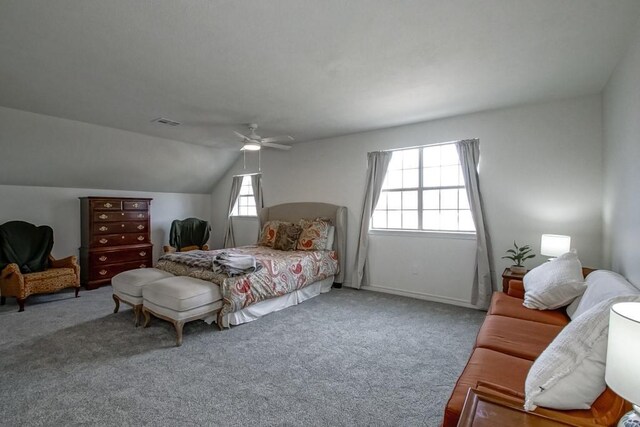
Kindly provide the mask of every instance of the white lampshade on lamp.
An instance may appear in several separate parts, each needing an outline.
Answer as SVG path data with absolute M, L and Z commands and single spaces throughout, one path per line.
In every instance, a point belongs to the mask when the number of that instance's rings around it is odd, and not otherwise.
M 605 377 L 605 381 L 612 390 L 626 400 L 632 403 L 634 409 L 623 416 L 617 426 L 622 427 L 635 425 L 640 422 L 640 367 L 640 302 L 621 302 L 613 305 L 610 311 L 610 315 Z
M 543 234 L 541 238 L 541 255 L 546 256 L 553 257 L 557 257 L 561 255 L 570 251 L 571 237 L 569 236 L 563 235 Z

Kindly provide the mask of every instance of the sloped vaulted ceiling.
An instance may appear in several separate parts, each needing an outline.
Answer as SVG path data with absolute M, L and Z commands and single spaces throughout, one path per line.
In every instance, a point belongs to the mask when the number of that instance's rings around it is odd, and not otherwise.
M 0 112 L 0 183 L 195 192 L 206 192 L 239 154 L 231 132 L 249 122 L 258 122 L 263 135 L 291 134 L 300 142 L 535 101 L 600 92 L 624 50 L 640 13 L 639 0 L 408 0 L 404 1 L 372 0 L 107 0 L 0 0 L 0 106 L 7 107 Z M 161 115 L 184 123 L 174 128 L 161 126 L 150 121 Z

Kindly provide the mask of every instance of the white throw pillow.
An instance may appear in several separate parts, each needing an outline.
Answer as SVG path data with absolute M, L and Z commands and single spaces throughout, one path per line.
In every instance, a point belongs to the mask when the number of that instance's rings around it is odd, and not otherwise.
M 535 410 L 537 406 L 563 410 L 578 409 L 589 409 L 593 403 L 606 388 L 605 371 L 610 307 L 615 303 L 627 301 L 640 301 L 640 296 L 620 296 L 602 302 L 582 314 L 568 324 L 536 360 L 530 369 L 525 384 L 525 401 L 524 408 L 529 411 Z
M 533 269 L 524 276 L 523 280 L 525 291 L 524 301 L 523 305 L 527 308 L 545 310 L 555 309 L 567 305 L 584 292 L 586 287 L 582 273 L 582 266 L 575 252 L 568 252 L 553 260 L 545 263 Z
M 640 295 L 640 290 L 636 288 L 622 276 L 615 272 L 604 270 L 598 270 L 589 274 L 585 281 L 587 288 L 582 296 L 573 301 L 567 308 L 567 313 L 573 320 L 577 317 L 599 303 L 608 299 L 618 296 L 627 296 Z

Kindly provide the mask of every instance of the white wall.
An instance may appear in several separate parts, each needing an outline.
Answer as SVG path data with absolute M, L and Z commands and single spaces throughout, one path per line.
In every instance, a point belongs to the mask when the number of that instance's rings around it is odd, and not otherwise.
M 195 194 L 161 193 L 106 190 L 67 188 L 20 186 L 0 185 L 0 223 L 15 220 L 21 220 L 40 225 L 50 225 L 54 231 L 54 245 L 52 253 L 54 257 L 65 257 L 71 255 L 77 255 L 80 244 L 80 202 L 77 197 L 90 196 L 138 197 L 152 198 L 151 207 L 151 235 L 155 262 L 162 252 L 162 246 L 168 244 L 170 225 L 174 219 L 182 219 L 187 217 L 210 218 L 211 195 Z
M 67 188 L 72 187 L 167 192 L 209 194 L 214 184 L 237 159 L 238 153 L 236 148 L 222 149 L 202 146 L 71 120 L 0 107 L 0 184 L 57 187 Z
M 597 267 L 601 266 L 602 210 L 602 157 L 601 96 L 595 95 L 572 99 L 497 110 L 334 138 L 310 143 L 297 144 L 289 151 L 264 150 L 262 160 L 265 205 L 296 201 L 318 201 L 348 206 L 348 224 L 347 283 L 351 280 L 366 168 L 366 153 L 370 151 L 419 145 L 479 137 L 481 146 L 481 183 L 489 229 L 492 238 L 496 282 L 508 262 L 499 259 L 515 239 L 520 244 L 531 244 L 538 253 L 542 233 L 569 234 L 585 265 Z M 412 237 L 373 235 L 371 241 L 371 283 L 381 290 L 462 304 L 469 303 L 474 261 L 474 241 L 423 236 Z M 232 174 L 243 172 L 241 159 L 213 190 L 213 224 L 224 224 Z M 225 227 L 215 227 L 214 245 L 221 245 Z M 531 268 L 545 260 L 539 256 L 527 264 Z M 255 171 L 255 161 L 250 157 L 251 172 Z
M 637 240 L 640 235 L 640 153 L 640 21 L 636 34 L 626 54 L 616 68 L 605 89 L 603 98 L 604 128 L 604 226 L 605 233 L 604 248 L 606 263 L 636 285 L 640 285 L 640 247 Z

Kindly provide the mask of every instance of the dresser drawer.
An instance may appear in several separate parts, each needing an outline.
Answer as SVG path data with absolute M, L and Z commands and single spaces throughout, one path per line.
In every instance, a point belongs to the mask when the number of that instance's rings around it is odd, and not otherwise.
M 137 244 L 148 243 L 149 239 L 148 233 L 124 233 L 122 234 L 115 234 L 97 235 L 93 236 L 90 243 L 92 247 L 104 247 Z
M 148 228 L 147 221 L 141 222 L 112 222 L 94 223 L 92 229 L 93 234 L 104 234 L 127 233 L 146 233 Z
M 136 261 L 117 264 L 102 266 L 92 266 L 89 273 L 89 280 L 93 281 L 94 280 L 110 279 L 115 275 L 121 272 L 139 268 L 148 268 L 152 266 L 150 261 L 146 260 L 141 261 Z
M 141 212 L 103 212 L 93 212 L 93 222 L 102 222 L 125 221 L 143 221 L 148 219 L 148 213 L 143 211 Z
M 118 211 L 122 210 L 122 201 L 118 200 L 113 200 L 91 200 L 91 209 L 95 211 Z
M 146 262 L 151 262 L 152 246 L 147 247 L 128 249 L 93 252 L 88 255 L 92 266 L 102 266 L 110 264 L 133 261 Z
M 136 210 L 147 211 L 149 206 L 147 201 L 137 201 L 133 200 L 135 201 L 123 201 L 123 209 L 128 211 L 131 210 Z

